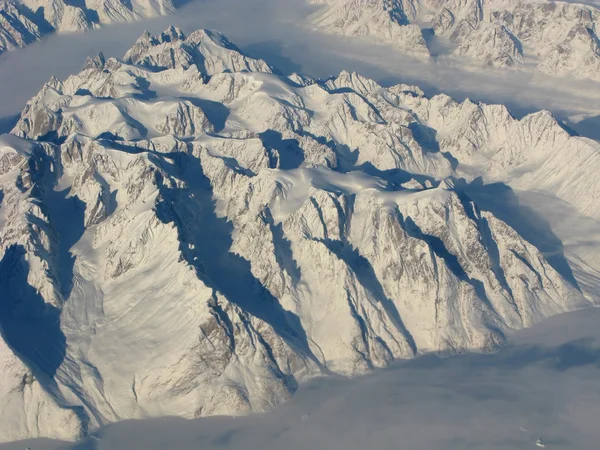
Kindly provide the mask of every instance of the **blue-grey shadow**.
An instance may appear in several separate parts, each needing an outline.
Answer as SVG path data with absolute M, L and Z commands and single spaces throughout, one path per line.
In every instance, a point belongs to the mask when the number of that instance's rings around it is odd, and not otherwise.
M 586 137 L 600 142 L 600 115 L 596 115 L 598 116 L 591 117 L 577 123 L 570 123 L 569 125 L 572 130 L 577 134 L 581 136 Z
M 42 380 L 46 377 L 52 378 L 63 361 L 66 350 L 66 339 L 60 328 L 60 308 L 48 303 L 38 291 L 27 282 L 30 268 L 25 249 L 22 245 L 12 245 L 6 252 L 0 265 L 1 319 L 1 326 L 8 344 Z M 58 192 L 54 190 L 57 174 L 56 168 L 45 153 L 37 149 L 29 160 L 31 181 L 34 185 L 30 193 L 31 197 L 40 203 L 48 219 L 48 223 L 32 213 L 27 215 L 27 219 L 31 225 L 50 236 L 48 249 L 41 245 L 35 247 L 36 256 L 44 260 L 53 260 L 52 271 L 45 274 L 50 282 L 59 288 L 59 302 L 65 301 L 69 298 L 74 282 L 74 268 L 75 258 L 69 250 L 82 236 L 84 229 L 83 220 L 85 205 L 76 196 L 67 198 L 68 190 Z
M 287 240 L 284 234 L 282 223 L 277 224 L 276 225 L 270 209 L 266 208 L 262 216 L 265 223 L 269 225 L 273 238 L 273 244 L 275 248 L 275 256 L 279 266 L 285 270 L 289 275 L 294 286 L 297 286 L 301 279 L 301 270 L 294 258 L 291 246 L 291 242 Z
M 272 130 L 268 130 L 258 135 L 269 155 L 270 166 L 274 168 L 279 162 L 279 168 L 283 170 L 291 170 L 300 167 L 304 160 L 304 151 L 300 146 L 297 140 L 293 139 L 283 139 L 280 132 Z M 274 154 L 273 150 L 277 151 Z
M 481 281 L 469 277 L 460 263 L 457 257 L 448 250 L 443 242 L 439 237 L 424 233 L 410 217 L 404 217 L 398 209 L 397 213 L 399 223 L 407 234 L 413 238 L 421 240 L 427 244 L 433 253 L 443 260 L 446 266 L 456 277 L 472 286 L 478 297 L 488 308 L 491 312 L 496 312 L 494 307 L 486 294 L 485 287 Z M 504 334 L 491 324 L 487 324 L 499 333 Z
M 220 132 L 225 128 L 226 122 L 230 114 L 229 109 L 221 103 L 209 100 L 191 97 L 184 97 L 181 99 L 188 101 L 202 110 L 211 124 L 214 126 L 216 132 Z
M 520 203 L 519 199 L 510 187 L 503 183 L 484 184 L 482 180 L 478 178 L 469 184 L 459 179 L 456 185 L 458 190 L 463 192 L 476 203 L 479 209 L 490 212 L 496 217 L 509 225 L 524 239 L 539 250 L 553 268 L 568 282 L 575 288 L 580 289 L 572 270 L 564 254 L 563 242 L 555 235 L 546 219 L 532 209 Z
M 30 266 L 26 258 L 26 252 L 24 247 L 20 245 L 11 245 L 6 251 L 0 263 L 0 327 L 4 339 L 9 346 L 30 368 L 39 379 L 45 379 L 44 375 L 53 377 L 64 359 L 66 352 L 66 338 L 60 327 L 60 310 L 46 302 L 37 290 L 29 284 L 28 279 Z
M 322 239 L 321 242 L 334 254 L 348 265 L 356 276 L 359 282 L 371 295 L 374 300 L 381 305 L 383 309 L 396 327 L 402 334 L 411 348 L 413 354 L 417 354 L 417 347 L 412 335 L 406 327 L 401 317 L 397 308 L 393 302 L 386 294 L 370 262 L 355 248 L 350 243 L 328 239 Z M 366 333 L 364 321 L 356 311 L 353 311 L 353 315 L 360 325 L 364 336 Z M 386 349 L 392 359 L 393 354 L 385 342 L 381 339 L 380 342 Z
M 38 182 L 32 191 L 32 195 L 40 200 L 56 239 L 50 239 L 49 255 L 41 255 L 47 258 L 52 258 L 57 262 L 54 266 L 63 300 L 67 300 L 73 287 L 75 256 L 71 253 L 71 249 L 79 240 L 85 231 L 84 218 L 86 204 L 76 196 L 69 196 L 70 188 L 59 191 L 54 190 L 56 179 L 52 168 L 48 165 L 43 169 L 41 159 L 36 162 Z M 40 228 L 47 227 L 47 224 L 37 217 L 30 214 L 29 220 Z
M 160 190 L 162 199 L 156 207 L 157 217 L 165 223 L 173 223 L 178 229 L 181 255 L 196 271 L 197 276 L 207 285 L 222 293 L 226 298 L 246 312 L 270 325 L 274 330 L 288 345 L 306 358 L 317 362 L 310 348 L 305 331 L 297 315 L 283 308 L 276 297 L 252 274 L 250 262 L 231 251 L 233 224 L 224 218 L 217 217 L 211 183 L 204 173 L 200 160 L 188 154 L 178 153 L 165 158 L 157 154 L 152 160 L 168 173 L 186 182 L 186 188 L 174 189 L 161 186 Z M 291 391 L 295 391 L 297 385 L 296 380 L 282 373 L 278 373 L 286 382 Z

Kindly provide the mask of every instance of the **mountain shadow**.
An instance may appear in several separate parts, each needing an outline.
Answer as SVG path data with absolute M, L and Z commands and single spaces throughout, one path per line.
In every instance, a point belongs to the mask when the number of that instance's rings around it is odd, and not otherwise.
M 324 239 L 320 241 L 333 253 L 348 265 L 355 275 L 360 284 L 369 292 L 374 300 L 381 305 L 383 309 L 395 326 L 402 334 L 411 348 L 413 354 L 417 354 L 418 349 L 412 335 L 406 327 L 395 304 L 386 294 L 377 276 L 371 263 L 355 248 L 350 243 L 328 239 Z
M 297 140 L 293 139 L 283 139 L 281 133 L 273 130 L 268 130 L 258 135 L 269 154 L 270 164 L 274 168 L 279 161 L 279 168 L 283 170 L 290 170 L 298 168 L 304 161 L 304 151 L 300 146 Z M 272 151 L 275 150 L 276 154 Z
M 503 183 L 483 184 L 482 179 L 477 179 L 470 183 L 460 182 L 456 185 L 474 201 L 482 211 L 488 211 L 511 227 L 524 239 L 538 249 L 552 267 L 570 284 L 579 290 L 579 285 L 565 256 L 562 241 L 555 235 L 546 219 L 532 209 L 521 203 L 512 188 Z
M 157 217 L 165 223 L 174 223 L 178 230 L 182 257 L 195 268 L 198 276 L 207 286 L 211 286 L 244 311 L 269 324 L 284 341 L 301 355 L 319 364 L 311 351 L 305 331 L 297 315 L 283 308 L 276 297 L 252 274 L 250 262 L 231 251 L 233 224 L 225 218 L 218 217 L 211 184 L 204 173 L 200 160 L 190 155 L 179 153 L 172 156 L 173 164 L 157 156 L 155 163 L 173 176 L 185 181 L 187 187 L 179 189 L 161 188 L 162 201 L 156 207 Z
M 4 339 L 12 350 L 30 367 L 35 375 L 39 373 L 53 377 L 64 359 L 66 352 L 66 338 L 60 327 L 60 310 L 44 301 L 38 290 L 29 284 L 28 279 L 30 268 L 24 247 L 20 245 L 13 245 L 8 248 L 0 262 L 0 325 L 0 330 Z

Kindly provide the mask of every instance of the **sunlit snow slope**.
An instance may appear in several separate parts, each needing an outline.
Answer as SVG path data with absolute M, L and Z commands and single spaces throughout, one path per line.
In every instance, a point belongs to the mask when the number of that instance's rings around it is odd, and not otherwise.
M 143 35 L 121 60 L 100 56 L 87 61 L 82 71 L 61 82 L 53 77 L 27 105 L 11 134 L 0 137 L 0 402 L 1 441 L 43 436 L 73 440 L 104 424 L 128 418 L 168 415 L 190 417 L 263 411 L 289 398 L 304 379 L 334 373 L 352 376 L 421 353 L 495 349 L 504 342 L 505 332 L 529 326 L 548 316 L 596 303 L 595 270 L 574 270 L 555 235 L 522 225 L 528 212 L 513 201 L 511 211 L 497 209 L 486 197 L 511 199 L 512 187 L 546 193 L 592 219 L 600 215 L 595 199 L 600 195 L 598 143 L 572 136 L 546 111 L 517 120 L 504 107 L 456 102 L 444 95 L 427 99 L 417 87 L 402 85 L 385 88 L 356 74 L 345 73 L 328 80 L 281 76 L 264 62 L 244 55 L 220 33 L 200 30 L 187 36 L 171 27 L 159 36 Z

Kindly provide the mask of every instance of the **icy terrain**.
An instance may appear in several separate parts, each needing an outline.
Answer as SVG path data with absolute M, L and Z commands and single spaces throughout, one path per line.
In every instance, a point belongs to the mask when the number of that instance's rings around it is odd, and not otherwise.
M 0 58 L 0 99 L 0 131 L 9 132 L 26 101 L 54 74 L 61 79 L 80 70 L 85 58 L 101 51 L 107 56 L 121 57 L 145 29 L 157 34 L 170 25 L 179 26 L 186 34 L 201 27 L 220 30 L 245 51 L 268 62 L 286 74 L 297 72 L 326 78 L 345 70 L 356 71 L 384 85 L 403 83 L 419 85 L 428 96 L 445 93 L 460 101 L 470 98 L 476 101 L 505 104 L 519 117 L 543 109 L 549 110 L 574 130 L 586 136 L 600 139 L 600 93 L 595 82 L 589 80 L 563 79 L 532 70 L 505 70 L 501 68 L 473 68 L 465 64 L 442 64 L 439 59 L 422 60 L 403 55 L 391 45 L 315 32 L 306 27 L 307 17 L 319 7 L 302 0 L 251 0 L 204 0 L 179 6 L 173 15 L 123 24 L 114 24 L 84 33 L 68 34 L 55 33 L 17 52 L 6 52 Z
M 598 35 L 600 28 L 600 6 L 593 2 L 570 2 L 545 0 L 312 0 L 325 6 L 312 17 L 313 26 L 324 32 L 349 36 L 365 36 L 394 45 L 406 54 L 424 59 L 433 58 L 468 65 L 473 63 L 494 67 L 534 66 L 537 71 L 557 76 L 569 76 L 600 81 L 600 45 Z
M 174 4 L 169 0 L 91 0 L 80 2 L 67 2 L 63 0 L 0 0 L 0 54 L 6 51 L 23 47 L 52 32 L 59 32 L 64 33 L 85 31 L 93 29 L 105 24 L 124 22 L 130 22 L 135 20 L 169 14 L 174 11 Z
M 265 62 L 245 55 L 221 33 L 200 30 L 187 35 L 173 27 L 158 35 L 143 34 L 121 60 L 100 56 L 88 60 L 80 73 L 61 81 L 53 77 L 26 106 L 11 134 L 0 137 L 0 291 L 9 293 L 0 304 L 0 362 L 4 376 L 0 381 L 0 440 L 8 441 L 40 436 L 73 441 L 106 424 L 126 419 L 176 415 L 187 418 L 265 411 L 291 397 L 302 383 L 321 375 L 356 375 L 425 353 L 456 354 L 471 350 L 491 351 L 504 344 L 506 333 L 532 325 L 549 316 L 598 303 L 598 254 L 564 246 L 542 215 L 519 202 L 513 189 L 547 196 L 595 224 L 599 217 L 598 142 L 572 135 L 546 111 L 515 119 L 504 106 L 457 102 L 442 94 L 428 99 L 416 86 L 401 85 L 385 88 L 352 72 L 321 81 L 300 75 L 283 76 Z

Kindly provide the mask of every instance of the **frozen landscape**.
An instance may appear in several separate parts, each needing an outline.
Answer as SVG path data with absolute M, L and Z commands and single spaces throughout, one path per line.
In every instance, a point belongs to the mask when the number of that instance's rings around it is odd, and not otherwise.
M 512 450 L 536 449 L 536 440 L 541 438 L 545 448 L 595 450 L 600 438 L 596 418 L 599 413 L 600 393 L 597 380 L 600 373 L 599 312 L 586 310 L 553 318 L 542 324 L 512 336 L 507 347 L 492 355 L 468 355 L 445 359 L 430 357 L 395 364 L 390 368 L 356 379 L 328 379 L 316 380 L 300 387 L 294 398 L 270 413 L 236 418 L 208 418 L 192 421 L 170 418 L 125 422 L 108 427 L 77 444 L 40 439 L 0 445 L 1 450 L 101 450 L 223 449 L 300 450 L 315 448 L 347 450 L 404 448 L 438 450 L 473 448 Z
M 51 32 L 66 33 L 73 33 L 91 30 L 106 24 L 125 22 L 174 13 L 175 5 L 169 0 L 138 0 L 128 1 L 94 0 L 79 2 L 66 2 L 62 0 L 1 0 L 0 5 L 0 53 L 21 48 L 38 40 Z
M 323 34 L 329 16 L 345 31 L 353 22 L 339 11 L 379 10 L 379 2 L 308 4 L 292 0 L 281 10 L 267 0 L 257 0 L 247 12 L 274 26 L 261 31 L 227 17 L 217 3 L 191 2 L 164 18 L 75 34 L 57 34 L 0 57 L 0 73 L 4 78 L 0 146 L 0 443 L 0 448 L 282 448 L 385 448 L 400 440 L 409 448 L 528 448 L 537 446 L 592 449 L 598 436 L 590 418 L 599 412 L 597 323 L 600 286 L 600 152 L 597 128 L 599 86 L 586 71 L 594 63 L 585 59 L 561 75 L 552 70 L 458 67 L 432 60 L 412 42 L 410 59 L 402 60 L 402 49 Z M 548 22 L 570 30 L 573 8 L 595 28 L 594 4 L 549 3 L 540 20 L 539 3 L 511 1 L 499 12 L 478 1 L 482 30 L 490 17 L 524 14 L 546 31 Z M 382 2 L 384 15 L 359 13 L 362 21 L 392 19 L 420 34 L 436 2 Z M 241 46 L 211 26 L 221 24 L 240 36 Z M 29 71 L 46 51 L 58 58 Z M 460 17 L 472 3 L 459 1 L 451 17 Z M 343 35 L 369 35 L 361 27 Z M 467 26 L 452 22 L 453 35 Z
M 394 45 L 405 53 L 422 59 L 439 58 L 460 64 L 478 64 L 494 67 L 508 67 L 533 66 L 534 70 L 551 75 L 600 80 L 600 46 L 597 33 L 600 27 L 600 9 L 597 2 L 577 2 L 530 0 L 312 0 L 317 4 L 326 6 L 312 17 L 313 26 L 324 32 L 354 37 L 368 37 Z
M 505 104 L 515 114 L 520 116 L 547 108 L 561 121 L 577 132 L 600 140 L 600 95 L 596 83 L 586 79 L 564 78 L 549 75 L 520 66 L 519 70 L 447 62 L 448 58 L 419 59 L 406 55 L 397 46 L 372 38 L 353 38 L 313 30 L 311 19 L 322 7 L 302 0 L 254 0 L 250 2 L 239 0 L 200 0 L 180 5 L 172 15 L 124 24 L 112 24 L 83 33 L 53 34 L 16 52 L 6 52 L 0 56 L 0 99 L 0 131 L 9 132 L 25 103 L 53 75 L 62 78 L 79 71 L 86 58 L 103 52 L 105 56 L 120 58 L 145 29 L 156 35 L 172 24 L 189 34 L 200 27 L 218 30 L 226 35 L 244 51 L 263 59 L 286 74 L 303 73 L 324 78 L 338 74 L 343 70 L 355 71 L 384 85 L 403 83 L 418 85 L 428 96 L 445 93 L 458 100 L 470 98 L 476 101 Z

